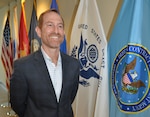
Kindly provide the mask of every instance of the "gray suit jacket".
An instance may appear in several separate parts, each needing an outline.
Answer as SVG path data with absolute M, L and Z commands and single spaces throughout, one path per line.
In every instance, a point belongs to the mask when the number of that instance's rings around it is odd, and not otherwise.
M 54 89 L 44 60 L 41 50 L 38 51 L 26 57 L 19 59 L 18 60 L 14 62 L 14 71 L 12 77 L 10 81 L 10 99 L 11 105 L 13 109 L 19 116 L 20 117 L 73 117 L 73 113 L 71 105 L 72 104 L 77 92 L 79 79 L 79 61 L 65 54 L 61 53 L 62 61 L 62 77 L 63 75 L 62 83 L 62 87 L 59 104 L 57 101 Z

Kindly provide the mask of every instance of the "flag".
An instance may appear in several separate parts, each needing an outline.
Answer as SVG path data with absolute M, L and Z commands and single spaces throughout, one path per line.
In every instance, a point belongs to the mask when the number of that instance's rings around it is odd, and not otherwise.
M 10 82 L 9 81 L 12 73 L 13 61 L 13 56 L 12 45 L 12 41 L 10 35 L 10 29 L 9 18 L 9 14 L 8 14 L 4 29 L 3 34 L 2 46 L 1 59 L 5 70 L 6 76 L 6 85 L 9 91 Z
M 150 113 L 150 73 L 150 36 L 150 32 L 149 34 L 150 26 L 150 0 L 124 0 L 122 4 L 121 9 L 119 13 L 111 35 L 110 38 L 109 45 L 108 43 L 109 49 L 109 69 L 111 86 L 110 89 L 110 117 L 147 117 Z
M 52 0 L 51 5 L 51 7 L 49 8 L 57 10 L 59 12 L 58 6 L 56 0 Z
M 101 117 L 108 117 L 109 112 L 108 101 L 108 93 L 107 62 L 107 43 L 102 24 L 96 0 L 80 0 L 80 1 L 77 12 L 75 18 L 72 30 L 70 44 L 70 49 L 69 54 L 73 57 L 77 58 L 80 62 L 80 72 L 79 87 L 73 107 L 75 117 L 99 117 L 101 114 Z
M 64 37 L 64 39 L 61 45 L 60 44 L 60 48 L 61 52 L 66 53 L 67 53 L 67 46 L 66 41 L 66 37 Z M 54 9 L 58 11 L 59 13 L 59 10 L 56 0 L 52 0 L 51 4 L 50 9 Z
M 41 45 L 41 40 L 38 36 L 35 30 L 35 29 L 37 25 L 37 21 L 36 8 L 36 0 L 34 0 L 33 6 L 31 19 L 30 24 L 29 36 L 30 42 L 30 51 L 31 53 L 39 49 Z
M 18 30 L 18 26 L 17 13 L 17 8 L 16 5 L 13 9 L 12 17 L 13 17 L 11 25 L 12 29 L 11 27 L 12 31 L 11 29 L 12 34 L 11 32 L 12 37 L 12 41 L 14 42 L 12 42 L 13 50 L 13 58 L 14 60 L 18 59 L 18 47 L 19 43 Z
M 19 35 L 19 57 L 22 57 L 28 55 L 30 53 L 29 50 L 30 49 L 29 45 L 29 41 L 27 32 L 26 23 L 25 13 L 24 6 L 24 1 L 21 5 L 21 13 L 20 20 Z

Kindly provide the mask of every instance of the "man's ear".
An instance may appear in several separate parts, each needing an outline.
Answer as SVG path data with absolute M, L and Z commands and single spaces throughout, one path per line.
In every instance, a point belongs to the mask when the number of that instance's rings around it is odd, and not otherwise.
M 41 38 L 41 29 L 37 26 L 36 26 L 35 30 L 38 36 Z

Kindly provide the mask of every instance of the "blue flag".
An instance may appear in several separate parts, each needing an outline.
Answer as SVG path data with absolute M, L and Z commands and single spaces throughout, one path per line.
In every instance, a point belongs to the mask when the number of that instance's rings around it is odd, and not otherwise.
M 66 38 L 64 36 L 64 40 L 60 46 L 60 48 L 61 52 L 66 53 L 67 53 L 67 47 L 66 42 Z M 56 0 L 52 0 L 51 4 L 50 9 L 54 9 L 58 11 L 59 12 L 58 6 Z
M 109 65 L 110 80 L 111 84 L 110 91 L 110 117 L 145 117 L 149 116 L 150 112 L 150 73 L 150 18 L 150 0 L 124 0 L 119 14 L 113 29 L 108 46 L 109 48 L 109 54 L 108 58 L 110 58 Z
M 41 40 L 38 36 L 35 30 L 36 26 L 37 26 L 37 22 L 36 7 L 36 1 L 34 0 L 32 13 L 30 27 L 29 33 L 30 45 L 30 51 L 31 53 L 39 49 L 41 45 Z
M 55 10 L 59 11 L 58 6 L 56 0 L 52 0 L 51 7 L 49 8 L 53 9 L 57 9 Z

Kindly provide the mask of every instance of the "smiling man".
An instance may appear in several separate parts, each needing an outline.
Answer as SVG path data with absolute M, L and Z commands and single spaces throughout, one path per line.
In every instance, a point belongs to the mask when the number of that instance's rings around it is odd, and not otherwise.
M 38 26 L 36 27 L 36 31 L 42 42 L 41 49 L 33 53 L 26 57 L 19 59 L 14 62 L 14 71 L 12 77 L 10 81 L 10 99 L 11 105 L 14 111 L 21 117 L 73 117 L 72 104 L 76 95 L 78 89 L 79 75 L 79 64 L 78 60 L 67 55 L 61 52 L 60 51 L 60 45 L 63 41 L 65 33 L 64 28 L 64 23 L 63 19 L 57 11 L 53 10 L 47 10 L 40 15 L 39 20 Z

